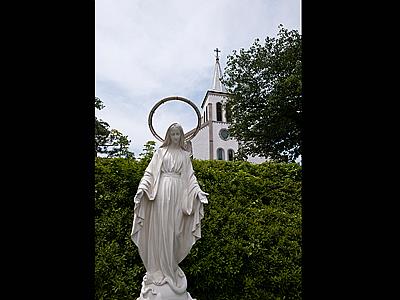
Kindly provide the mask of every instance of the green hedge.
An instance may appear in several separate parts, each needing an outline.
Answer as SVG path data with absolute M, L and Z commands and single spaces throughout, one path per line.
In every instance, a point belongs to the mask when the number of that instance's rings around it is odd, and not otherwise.
M 187 277 L 189 293 L 198 300 L 271 299 L 302 299 L 301 278 L 301 168 L 298 164 L 278 163 L 267 163 L 256 165 L 245 162 L 205 161 L 193 160 L 193 166 L 199 183 L 203 190 L 209 193 L 209 204 L 205 205 L 205 216 L 202 222 L 202 237 L 193 247 L 187 258 L 180 265 Z M 134 299 L 139 296 L 144 269 L 136 248 L 130 238 L 133 215 L 133 197 L 148 162 L 119 158 L 96 158 L 95 171 L 95 244 L 96 248 L 95 267 L 95 291 L 96 299 Z

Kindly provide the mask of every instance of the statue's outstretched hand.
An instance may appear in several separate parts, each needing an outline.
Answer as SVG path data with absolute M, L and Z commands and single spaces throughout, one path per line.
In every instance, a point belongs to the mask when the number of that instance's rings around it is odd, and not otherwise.
M 203 203 L 208 203 L 208 200 L 206 196 L 210 195 L 209 194 L 205 192 L 201 191 L 198 194 L 198 196 L 199 200 Z
M 139 189 L 136 194 L 134 198 L 134 203 L 140 203 L 140 202 L 142 198 L 144 193 L 142 189 Z

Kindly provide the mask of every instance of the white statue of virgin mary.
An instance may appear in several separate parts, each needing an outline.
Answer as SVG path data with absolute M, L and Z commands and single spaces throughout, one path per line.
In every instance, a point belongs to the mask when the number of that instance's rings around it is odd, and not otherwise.
M 186 151 L 183 128 L 178 123 L 174 123 L 168 128 L 164 142 L 160 148 L 155 152 L 140 182 L 134 200 L 135 204 L 133 225 L 131 237 L 136 246 L 146 269 L 146 274 L 143 279 L 141 292 L 139 299 L 160 299 L 192 300 L 190 294 L 186 291 L 187 283 L 185 275 L 178 265 L 188 254 L 192 246 L 201 236 L 201 220 L 204 216 L 203 203 L 208 203 L 207 194 L 201 190 L 194 173 L 190 157 L 190 152 Z

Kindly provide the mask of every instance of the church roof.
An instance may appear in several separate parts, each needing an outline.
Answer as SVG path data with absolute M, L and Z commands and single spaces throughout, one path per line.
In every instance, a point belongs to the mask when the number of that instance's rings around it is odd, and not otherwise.
M 201 107 L 203 108 L 205 101 L 209 93 L 216 94 L 228 94 L 225 87 L 221 81 L 222 75 L 221 67 L 220 66 L 218 52 L 220 52 L 217 47 L 217 49 L 213 50 L 217 53 L 216 58 L 216 60 L 214 70 L 212 84 L 211 88 L 207 91 L 205 96 L 202 102 Z
M 216 61 L 214 69 L 213 79 L 211 89 L 213 91 L 222 92 L 226 93 L 226 91 L 225 87 L 221 81 L 222 75 L 221 69 L 219 61 L 218 52 L 219 52 L 218 47 L 215 51 L 217 52 Z
M 210 95 L 223 95 L 221 96 L 229 95 L 229 93 L 225 92 L 220 92 L 209 90 L 208 90 L 205 95 L 202 102 L 201 107 L 202 108 L 203 108 L 205 103 L 208 96 L 208 95 L 212 94 Z

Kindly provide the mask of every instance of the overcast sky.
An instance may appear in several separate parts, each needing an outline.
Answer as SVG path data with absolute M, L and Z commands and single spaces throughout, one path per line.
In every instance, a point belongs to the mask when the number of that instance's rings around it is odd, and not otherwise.
M 112 0 L 96 0 L 95 32 L 96 86 L 95 95 L 100 98 L 105 106 L 101 111 L 96 111 L 96 116 L 109 123 L 110 127 L 119 130 L 131 140 L 130 150 L 134 152 L 136 157 L 142 152 L 143 146 L 149 140 L 155 140 L 147 125 L 148 114 L 155 103 L 165 97 L 175 95 L 182 96 L 194 102 L 199 108 L 207 90 L 211 87 L 213 71 L 215 63 L 215 48 L 219 47 L 221 68 L 225 68 L 227 57 L 233 50 L 248 49 L 258 37 L 262 42 L 267 36 L 276 37 L 279 23 L 289 30 L 295 29 L 301 31 L 301 0 Z M 162 105 L 154 114 L 154 126 L 159 135 L 163 137 L 168 126 L 175 121 L 180 123 L 186 132 L 196 126 L 195 113 L 191 107 L 183 103 L 174 101 Z

